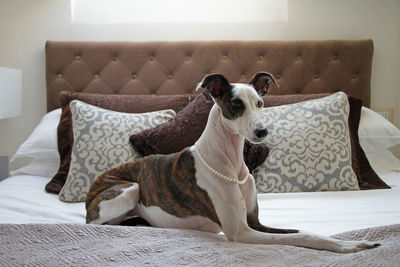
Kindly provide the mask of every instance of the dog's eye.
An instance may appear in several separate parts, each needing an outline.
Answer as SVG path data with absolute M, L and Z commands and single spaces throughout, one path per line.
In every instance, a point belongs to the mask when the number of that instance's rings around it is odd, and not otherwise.
M 257 106 L 258 108 L 262 108 L 264 105 L 263 101 L 262 100 L 258 100 L 257 102 Z
M 241 108 L 243 104 L 241 100 L 235 99 L 237 100 L 232 100 L 231 103 L 232 107 L 235 108 Z

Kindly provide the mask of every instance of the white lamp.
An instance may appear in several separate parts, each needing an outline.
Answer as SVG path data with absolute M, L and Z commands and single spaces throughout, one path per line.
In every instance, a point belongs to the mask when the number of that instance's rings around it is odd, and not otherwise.
M 22 112 L 22 70 L 0 67 L 0 119 L 10 118 L 20 116 Z
M 22 112 L 22 70 L 0 67 L 0 119 L 10 118 L 20 116 Z M 8 156 L 0 156 L 0 180 L 1 180 L 9 176 L 8 163 Z

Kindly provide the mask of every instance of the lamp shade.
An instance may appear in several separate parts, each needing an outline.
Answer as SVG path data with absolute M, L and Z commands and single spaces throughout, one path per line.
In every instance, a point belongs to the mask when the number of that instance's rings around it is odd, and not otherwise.
M 22 112 L 22 70 L 17 69 L 13 69 L 2 67 L 0 67 L 0 119 L 9 118 L 13 117 L 20 116 Z

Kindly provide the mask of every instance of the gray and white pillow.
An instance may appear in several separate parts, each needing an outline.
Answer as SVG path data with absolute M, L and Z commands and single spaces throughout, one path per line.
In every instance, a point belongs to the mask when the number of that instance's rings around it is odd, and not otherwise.
M 131 135 L 156 126 L 174 118 L 176 114 L 173 110 L 166 110 L 139 114 L 131 113 L 124 113 L 112 111 L 93 106 L 77 100 L 70 102 L 70 107 L 72 115 L 74 141 L 69 172 L 66 182 L 59 195 L 59 199 L 66 202 L 76 202 L 85 201 L 86 196 L 94 180 L 100 175 L 106 171 L 125 163 L 140 157 L 134 150 L 129 143 L 129 138 Z
M 337 93 L 323 98 L 288 105 L 266 108 L 263 111 L 269 133 L 265 143 L 269 148 L 269 154 L 265 162 L 253 171 L 258 193 L 281 192 L 337 191 L 342 190 L 359 190 L 357 178 L 352 168 L 351 155 L 351 145 L 348 121 L 350 108 L 347 95 L 341 91 Z

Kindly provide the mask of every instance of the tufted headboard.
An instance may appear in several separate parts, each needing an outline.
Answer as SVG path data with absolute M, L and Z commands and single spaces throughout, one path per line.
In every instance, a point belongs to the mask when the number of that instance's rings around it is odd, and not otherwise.
M 63 42 L 47 41 L 46 46 L 47 111 L 59 108 L 58 93 L 63 90 L 109 94 L 183 94 L 193 92 L 197 83 L 208 73 L 222 73 L 232 82 L 247 82 L 257 71 L 268 71 L 274 75 L 280 87 L 270 86 L 269 94 L 324 93 L 344 91 L 351 95 L 362 99 L 366 106 L 370 106 L 370 85 L 373 50 L 373 40 L 334 41 L 218 41 L 146 42 Z

